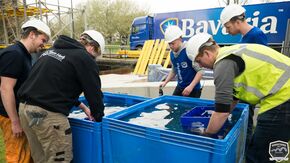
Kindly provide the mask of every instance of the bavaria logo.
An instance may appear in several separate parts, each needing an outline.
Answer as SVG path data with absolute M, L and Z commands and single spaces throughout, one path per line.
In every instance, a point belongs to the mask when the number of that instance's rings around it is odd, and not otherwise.
M 288 159 L 288 157 L 287 157 L 289 153 L 289 146 L 287 142 L 282 141 L 278 140 L 280 141 L 275 141 L 270 143 L 269 146 L 269 153 L 271 157 L 272 158 L 268 158 L 272 161 L 274 160 L 278 162 L 285 161 L 289 160 Z
M 160 29 L 162 32 L 164 36 L 165 31 L 168 26 L 178 25 L 178 18 L 169 18 L 167 19 L 162 22 L 161 21 L 160 27 Z
M 181 67 L 183 68 L 187 68 L 188 66 L 187 67 L 187 62 L 181 62 Z

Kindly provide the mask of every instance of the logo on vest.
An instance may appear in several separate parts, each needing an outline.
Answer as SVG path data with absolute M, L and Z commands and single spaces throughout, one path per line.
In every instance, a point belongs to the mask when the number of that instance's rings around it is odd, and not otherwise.
M 281 141 L 279 140 L 280 141 L 275 141 L 270 143 L 269 146 L 269 153 L 271 157 L 272 158 L 268 158 L 272 161 L 278 161 L 276 162 L 286 161 L 288 160 L 289 148 L 288 142 Z
M 181 67 L 183 68 L 187 68 L 188 67 L 187 62 L 181 62 Z

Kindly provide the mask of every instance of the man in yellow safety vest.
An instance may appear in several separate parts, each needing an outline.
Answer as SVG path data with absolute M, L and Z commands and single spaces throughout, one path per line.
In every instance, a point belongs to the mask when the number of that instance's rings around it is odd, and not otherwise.
M 187 53 L 190 59 L 198 63 L 202 67 L 213 69 L 214 73 L 214 82 L 216 87 L 215 96 L 215 111 L 212 115 L 208 126 L 201 134 L 209 136 L 218 132 L 223 125 L 231 111 L 239 99 L 254 105 L 259 104 L 260 108 L 258 115 L 256 128 L 252 140 L 249 145 L 247 153 L 247 162 L 272 162 L 272 159 L 275 159 L 271 153 L 271 144 L 277 141 L 284 143 L 288 146 L 287 142 L 290 140 L 290 63 L 290 58 L 266 46 L 257 44 L 241 44 L 220 48 L 208 33 L 200 33 L 189 39 L 187 46 Z

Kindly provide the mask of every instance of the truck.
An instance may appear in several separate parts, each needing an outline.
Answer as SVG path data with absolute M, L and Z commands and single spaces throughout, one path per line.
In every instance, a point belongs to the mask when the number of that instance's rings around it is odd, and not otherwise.
M 229 45 L 239 43 L 241 35 L 232 36 L 228 34 L 219 19 L 223 6 L 218 8 L 204 9 L 187 11 L 163 13 L 157 13 L 151 16 L 144 16 L 135 18 L 132 23 L 130 38 L 130 49 L 134 50 L 142 48 L 146 40 L 159 39 L 163 39 L 166 28 L 171 25 L 178 25 L 184 33 L 183 39 L 186 41 L 195 34 L 205 32 L 212 34 L 215 41 L 221 45 Z M 268 3 L 249 5 L 244 5 L 246 12 L 246 19 L 248 23 L 261 29 L 266 35 L 270 46 L 289 46 L 290 34 L 290 0 L 285 2 Z

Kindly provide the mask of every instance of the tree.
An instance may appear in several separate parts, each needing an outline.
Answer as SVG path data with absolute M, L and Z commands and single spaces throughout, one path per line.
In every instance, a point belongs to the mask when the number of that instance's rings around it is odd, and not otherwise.
M 88 29 L 92 29 L 100 31 L 106 38 L 106 41 L 110 44 L 116 42 L 120 42 L 122 38 L 128 38 L 130 31 L 130 27 L 132 22 L 135 17 L 147 15 L 148 13 L 148 9 L 139 9 L 138 5 L 128 0 L 110 0 L 112 1 L 104 0 L 89 0 L 87 3 L 85 8 L 80 5 L 80 9 L 84 9 L 84 12 L 76 15 L 76 24 L 81 25 L 79 24 L 84 24 L 87 19 Z M 76 31 L 80 33 L 84 30 L 84 25 L 76 27 Z M 85 20 L 85 14 L 88 17 Z

